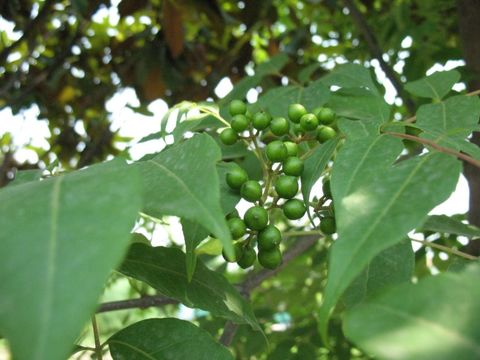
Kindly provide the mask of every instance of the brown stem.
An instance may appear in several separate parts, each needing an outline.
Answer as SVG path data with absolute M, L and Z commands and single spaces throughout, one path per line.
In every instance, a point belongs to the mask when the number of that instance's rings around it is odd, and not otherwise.
M 400 138 L 411 140 L 422 144 L 430 146 L 440 152 L 446 153 L 457 157 L 457 158 L 461 159 L 478 168 L 480 168 L 480 161 L 477 160 L 463 153 L 456 151 L 452 149 L 441 146 L 434 142 L 434 141 L 418 137 L 413 135 L 393 132 L 384 132 L 384 134 L 390 135 L 395 137 Z
M 150 307 L 167 305 L 168 304 L 177 304 L 179 301 L 160 295 L 156 295 L 152 296 L 147 296 L 135 299 L 131 299 L 118 301 L 109 302 L 101 304 L 99 308 L 97 309 L 97 313 L 108 312 L 112 311 L 129 309 L 136 308 L 140 308 L 142 309 Z
M 444 252 L 452 254 L 469 260 L 475 260 L 473 261 L 479 260 L 479 258 L 475 256 L 459 251 L 455 249 L 428 241 L 416 239 L 409 239 L 412 241 L 420 243 L 424 245 L 425 246 L 435 248 Z
M 95 315 L 91 316 L 92 326 L 94 336 L 95 348 L 95 352 L 97 360 L 101 360 L 103 359 L 101 343 L 100 342 L 98 327 L 96 321 Z

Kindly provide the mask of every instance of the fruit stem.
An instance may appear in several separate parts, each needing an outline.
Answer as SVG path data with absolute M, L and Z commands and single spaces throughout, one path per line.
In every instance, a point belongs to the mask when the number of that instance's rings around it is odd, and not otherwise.
M 100 341 L 98 329 L 95 315 L 94 314 L 91 318 L 93 332 L 94 336 L 95 348 L 95 352 L 97 360 L 102 360 L 103 358 L 102 351 L 102 347 L 100 343 Z
M 208 109 L 204 107 L 200 106 L 199 109 L 199 111 L 213 116 L 214 117 L 224 124 L 226 126 L 230 127 L 230 124 L 222 117 L 218 114 L 215 113 Z
M 257 138 L 256 134 L 253 133 L 252 129 L 249 129 L 249 133 L 251 138 L 251 142 L 252 142 L 254 147 L 254 151 L 261 164 L 262 167 L 263 177 L 268 179 L 268 175 L 269 171 L 267 166 L 266 161 L 259 146 L 257 142 Z

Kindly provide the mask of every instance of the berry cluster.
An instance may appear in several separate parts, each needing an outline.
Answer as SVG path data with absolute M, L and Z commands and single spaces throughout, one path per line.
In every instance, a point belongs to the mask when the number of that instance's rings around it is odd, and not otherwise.
M 262 183 L 249 179 L 247 172 L 238 165 L 232 168 L 226 175 L 226 181 L 229 187 L 240 194 L 243 199 L 254 204 L 245 213 L 242 220 L 236 212 L 227 216 L 229 228 L 233 239 L 237 240 L 234 246 L 235 256 L 229 259 L 224 252 L 224 258 L 230 262 L 236 262 L 241 268 L 247 268 L 253 265 L 258 256 L 253 245 L 257 244 L 259 263 L 265 268 L 274 269 L 282 263 L 282 256 L 279 246 L 282 239 L 281 231 L 269 219 L 269 212 L 276 208 L 281 208 L 283 214 L 286 219 L 295 220 L 302 218 L 307 210 L 304 201 L 295 198 L 299 190 L 299 178 L 304 170 L 304 161 L 300 155 L 302 151 L 300 145 L 303 141 L 317 140 L 322 143 L 336 136 L 334 111 L 325 107 L 316 108 L 310 114 L 302 104 L 291 104 L 288 109 L 288 119 L 284 117 L 273 117 L 267 112 L 262 110 L 252 114 L 248 111 L 245 102 L 238 100 L 234 100 L 230 103 L 229 110 L 231 117 L 230 127 L 224 129 L 220 134 L 220 140 L 226 145 L 232 145 L 239 141 L 245 141 L 257 155 L 263 167 L 264 178 Z M 333 234 L 335 230 L 334 216 L 322 217 L 320 228 L 325 234 Z M 323 185 L 324 200 L 331 198 L 328 180 Z

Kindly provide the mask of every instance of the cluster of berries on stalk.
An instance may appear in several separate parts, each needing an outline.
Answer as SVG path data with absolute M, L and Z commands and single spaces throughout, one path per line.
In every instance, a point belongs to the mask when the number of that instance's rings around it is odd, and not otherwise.
M 220 139 L 224 145 L 233 145 L 243 140 L 257 155 L 261 163 L 264 177 L 262 183 L 249 179 L 247 172 L 237 164 L 226 173 L 226 182 L 231 189 L 240 193 L 242 198 L 254 204 L 245 213 L 242 220 L 236 211 L 226 216 L 232 237 L 235 241 L 233 258 L 223 254 L 226 261 L 235 262 L 242 268 L 247 268 L 253 265 L 256 259 L 264 268 L 275 269 L 282 263 L 282 256 L 280 246 L 282 235 L 280 229 L 269 220 L 269 213 L 275 208 L 281 208 L 284 216 L 289 220 L 297 220 L 302 218 L 307 210 L 305 202 L 295 197 L 299 190 L 299 180 L 304 170 L 304 161 L 301 154 L 306 152 L 299 146 L 302 142 L 316 140 L 321 143 L 325 142 L 335 137 L 337 133 L 334 127 L 336 116 L 332 108 L 320 107 L 308 112 L 302 104 L 291 104 L 288 108 L 288 117 L 273 117 L 266 111 L 261 110 L 252 114 L 248 111 L 245 103 L 240 100 L 233 100 L 228 107 L 231 118 L 230 127 L 225 128 L 220 134 Z M 335 233 L 335 223 L 333 215 L 321 218 L 320 230 L 327 235 Z M 323 184 L 323 201 L 331 198 L 329 180 Z M 258 250 L 258 256 L 255 247 L 255 243 Z

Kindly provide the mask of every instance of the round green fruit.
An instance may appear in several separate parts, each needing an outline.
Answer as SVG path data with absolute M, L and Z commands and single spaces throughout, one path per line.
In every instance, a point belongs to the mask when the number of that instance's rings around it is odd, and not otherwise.
M 283 163 L 282 169 L 285 175 L 295 176 L 299 177 L 302 173 L 304 168 L 304 164 L 303 160 L 295 156 L 294 156 L 287 158 Z
M 324 125 L 328 125 L 332 124 L 335 120 L 336 115 L 334 111 L 330 108 L 320 107 L 321 108 L 316 108 L 313 112 L 317 117 L 319 121 L 319 123 Z
M 304 204 L 301 200 L 297 199 L 289 199 L 283 206 L 283 210 L 284 214 L 288 219 L 293 220 L 299 219 L 303 217 L 306 211 L 306 208 Z
M 228 171 L 226 175 L 226 181 L 229 187 L 233 189 L 240 189 L 243 184 L 247 181 L 248 181 L 248 175 L 246 171 L 238 166 L 236 166 Z
M 246 105 L 243 101 L 239 100 L 232 100 L 229 105 L 229 112 L 231 116 L 240 115 L 241 115 L 245 114 L 247 110 L 247 106 Z
M 268 225 L 265 229 L 259 232 L 257 238 L 258 248 L 261 250 L 269 250 L 274 248 L 278 246 L 282 239 L 281 233 L 279 229 L 273 225 Z
M 233 218 L 227 221 L 228 225 L 231 235 L 233 239 L 238 239 L 245 235 L 247 229 L 245 224 L 244 221 L 239 218 Z
M 230 128 L 225 128 L 220 134 L 220 139 L 223 144 L 228 145 L 232 145 L 236 143 L 238 139 L 238 135 L 234 129 Z
M 247 129 L 249 124 L 249 120 L 248 119 L 245 115 L 239 114 L 240 115 L 236 115 L 232 118 L 231 125 L 232 129 L 236 131 L 237 132 L 241 132 Z
M 262 190 L 261 186 L 258 182 L 253 180 L 249 180 L 243 184 L 241 188 L 240 193 L 242 197 L 243 198 L 248 201 L 253 202 L 260 200 L 260 199 L 262 195 Z
M 298 182 L 296 177 L 286 175 L 282 175 L 277 178 L 274 185 L 276 191 L 279 197 L 289 199 L 293 197 L 297 194 L 298 190 Z
M 336 226 L 335 219 L 332 217 L 325 217 L 321 219 L 320 224 L 320 229 L 324 234 L 329 235 L 334 234 L 336 231 Z
M 285 141 L 284 144 L 287 149 L 287 154 L 289 157 L 298 155 L 298 146 L 296 143 L 289 141 Z
M 272 162 L 281 162 L 287 158 L 288 154 L 287 148 L 283 142 L 279 140 L 276 140 L 271 142 L 266 146 L 266 150 L 265 150 L 267 158 Z
M 335 137 L 336 136 L 336 132 L 333 128 L 326 126 L 320 126 L 317 130 L 316 136 L 318 141 L 321 143 L 325 142 Z
M 244 217 L 244 221 L 248 228 L 259 231 L 264 229 L 268 223 L 268 214 L 266 210 L 262 207 L 258 206 L 253 206 L 246 211 Z
M 235 262 L 239 259 L 241 258 L 243 251 L 243 247 L 241 243 L 235 243 L 233 246 L 234 252 L 234 256 L 233 258 L 229 258 L 223 249 L 222 254 L 222 255 L 225 260 L 225 261 L 234 263 Z
M 227 214 L 226 219 L 229 220 L 233 218 L 238 218 L 240 217 L 238 212 L 235 208 L 231 213 Z
M 303 127 L 299 124 L 294 124 L 292 128 L 293 129 L 293 133 L 297 136 L 301 136 L 305 134 L 305 131 Z
M 315 130 L 318 126 L 319 123 L 317 117 L 313 114 L 306 114 L 301 117 L 300 122 L 301 127 L 306 131 L 310 131 Z
M 241 268 L 245 269 L 253 265 L 255 261 L 257 256 L 255 250 L 250 246 L 246 246 L 248 247 L 245 247 L 241 256 L 237 263 Z
M 302 116 L 306 114 L 307 112 L 304 106 L 300 104 L 290 104 L 288 108 L 288 116 L 291 121 L 295 123 L 299 123 Z
M 258 257 L 259 262 L 263 267 L 268 269 L 272 269 L 272 270 L 276 268 L 281 264 L 282 260 L 282 255 L 280 249 L 276 247 L 270 250 L 259 250 Z
M 271 116 L 266 112 L 262 111 L 258 112 L 253 115 L 252 124 L 254 128 L 258 130 L 262 130 L 266 128 L 270 125 L 271 120 Z
M 288 133 L 290 128 L 290 124 L 289 124 L 288 120 L 283 117 L 276 117 L 271 121 L 270 125 L 270 129 L 272 133 L 278 136 L 282 136 Z

